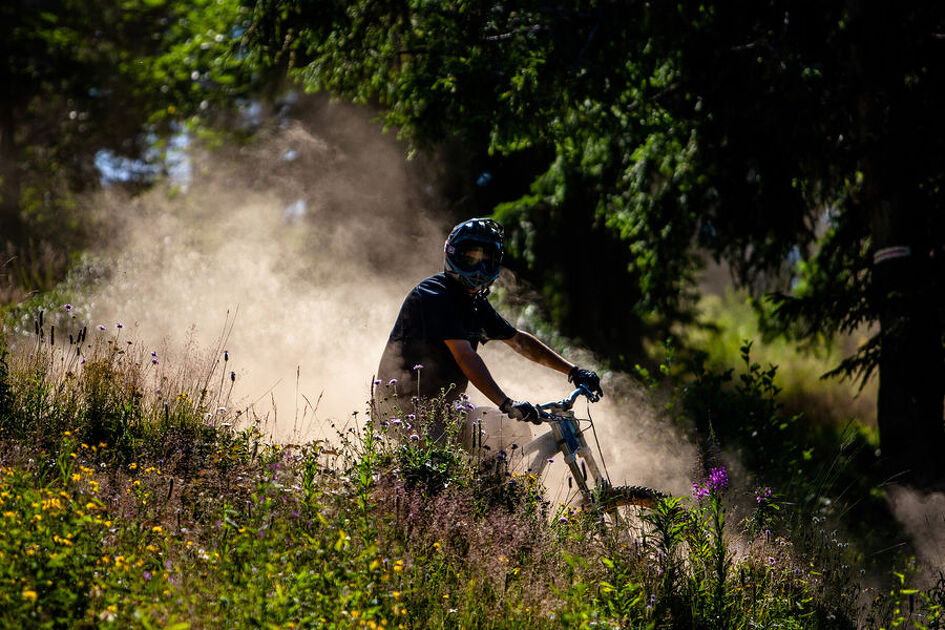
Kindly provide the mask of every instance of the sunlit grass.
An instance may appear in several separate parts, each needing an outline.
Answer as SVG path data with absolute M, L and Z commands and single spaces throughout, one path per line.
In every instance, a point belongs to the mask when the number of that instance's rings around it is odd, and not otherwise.
M 778 366 L 776 382 L 782 391 L 781 398 L 788 408 L 822 420 L 842 422 L 851 417 L 871 427 L 875 422 L 876 382 L 870 380 L 861 392 L 858 383 L 848 380 L 821 378 L 825 373 L 836 367 L 845 356 L 854 352 L 857 343 L 865 342 L 865 337 L 861 339 L 848 338 L 838 339 L 828 347 L 803 347 L 799 343 L 775 336 L 766 336 L 759 326 L 757 314 L 744 293 L 727 290 L 723 296 L 708 294 L 699 299 L 697 325 L 691 325 L 680 331 L 681 344 L 706 352 L 708 363 L 716 367 L 738 365 L 741 346 L 746 342 L 752 342 L 752 358 L 761 364 Z
M 735 516 L 735 504 L 744 504 L 719 470 L 697 483 L 692 496 L 676 498 L 619 527 L 594 514 L 547 503 L 537 479 L 510 472 L 501 459 L 470 458 L 450 441 L 429 440 L 428 424 L 443 408 L 434 401 L 395 418 L 367 413 L 337 422 L 335 439 L 290 446 L 267 443 L 260 431 L 230 407 L 226 363 L 221 357 L 193 358 L 185 368 L 168 365 L 118 327 L 92 338 L 51 344 L 49 329 L 3 356 L 0 382 L 0 627 L 190 628 L 699 628 L 736 627 L 852 628 L 872 611 L 875 628 L 897 617 L 936 620 L 930 601 L 939 591 L 909 592 L 903 581 L 892 594 L 864 603 L 843 542 L 812 527 L 808 535 L 821 546 L 818 554 L 802 555 L 779 531 L 790 508 L 777 490 L 757 489 L 751 514 Z M 894 604 L 912 596 L 914 614 Z M 462 408 L 448 416 L 447 426 L 458 426 Z

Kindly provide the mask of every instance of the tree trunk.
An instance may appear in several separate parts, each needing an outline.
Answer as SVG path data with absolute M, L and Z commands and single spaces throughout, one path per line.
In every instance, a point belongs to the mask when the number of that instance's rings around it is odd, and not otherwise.
M 912 163 L 919 158 L 910 144 L 912 121 L 904 104 L 910 99 L 902 87 L 906 68 L 900 67 L 899 56 L 893 53 L 906 44 L 900 38 L 910 36 L 895 29 L 902 19 L 888 6 L 863 0 L 852 0 L 849 4 L 853 37 L 851 64 L 859 84 L 857 130 L 864 180 L 863 201 L 867 210 L 874 260 L 872 279 L 872 309 L 878 316 L 881 332 L 877 413 L 882 457 L 888 472 L 902 481 L 926 485 L 945 479 L 945 423 L 942 418 L 945 395 L 945 357 L 941 325 L 935 308 L 937 285 L 931 254 L 923 232 L 929 210 L 924 206 Z
M 877 412 L 882 457 L 890 474 L 902 474 L 905 480 L 922 485 L 930 484 L 943 479 L 945 455 L 945 424 L 943 420 L 943 401 L 945 394 L 945 359 L 943 355 L 942 334 L 926 280 L 931 269 L 926 252 L 912 250 L 910 255 L 877 262 L 873 272 L 874 295 L 881 331 Z M 878 253 L 901 244 L 892 230 L 873 232 Z M 895 204 L 880 202 L 873 203 L 876 223 L 882 224 L 892 214 L 897 214 Z
M 22 240 L 22 225 L 19 206 L 20 200 L 20 190 L 15 139 L 15 121 L 12 95 L 6 98 L 0 99 L 0 253 L 4 250 L 7 242 L 17 244 Z

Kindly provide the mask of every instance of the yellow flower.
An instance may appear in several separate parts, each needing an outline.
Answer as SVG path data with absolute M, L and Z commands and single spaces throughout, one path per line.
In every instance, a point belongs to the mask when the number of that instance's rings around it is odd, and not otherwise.
M 37 593 L 33 590 L 26 589 L 22 591 L 22 599 L 29 601 L 35 601 L 37 598 Z
M 152 532 L 157 533 L 159 533 L 163 531 L 163 528 L 160 526 L 156 526 L 152 527 Z
M 393 590 L 392 595 L 394 599 L 399 599 L 400 595 L 400 592 L 398 591 L 394 591 Z
M 135 470 L 137 467 L 137 463 L 134 463 L 134 462 L 129 465 L 129 469 L 131 470 Z
M 397 560 L 394 564 L 393 570 L 396 572 L 402 572 L 404 568 L 404 564 L 402 560 Z
M 441 550 L 441 544 L 438 542 L 434 542 L 433 545 L 434 550 L 439 551 Z
M 81 480 L 81 475 L 78 473 L 74 473 L 70 476 L 73 482 L 77 482 Z

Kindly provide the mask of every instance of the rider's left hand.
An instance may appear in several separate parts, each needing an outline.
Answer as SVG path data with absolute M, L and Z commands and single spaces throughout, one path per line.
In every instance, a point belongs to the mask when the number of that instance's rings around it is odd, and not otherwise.
M 568 380 L 576 386 L 584 386 L 593 393 L 597 394 L 598 396 L 603 397 L 603 393 L 600 384 L 600 379 L 596 372 L 581 368 L 576 365 L 569 371 Z

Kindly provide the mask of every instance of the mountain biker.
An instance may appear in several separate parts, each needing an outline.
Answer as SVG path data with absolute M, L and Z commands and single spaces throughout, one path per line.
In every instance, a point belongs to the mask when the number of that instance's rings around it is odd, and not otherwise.
M 503 254 L 503 227 L 490 218 L 473 218 L 459 224 L 451 231 L 444 244 L 444 271 L 421 281 L 406 297 L 382 355 L 378 372 L 379 381 L 394 391 L 400 400 L 409 400 L 413 396 L 433 398 L 445 391 L 447 401 L 455 401 L 461 397 L 470 382 L 508 417 L 516 420 L 540 424 L 538 410 L 531 403 L 513 399 L 497 384 L 477 351 L 479 344 L 499 339 L 522 356 L 568 376 L 568 380 L 577 386 L 583 385 L 602 395 L 598 374 L 570 363 L 531 334 L 517 329 L 497 313 L 487 298 L 490 287 L 498 276 Z

